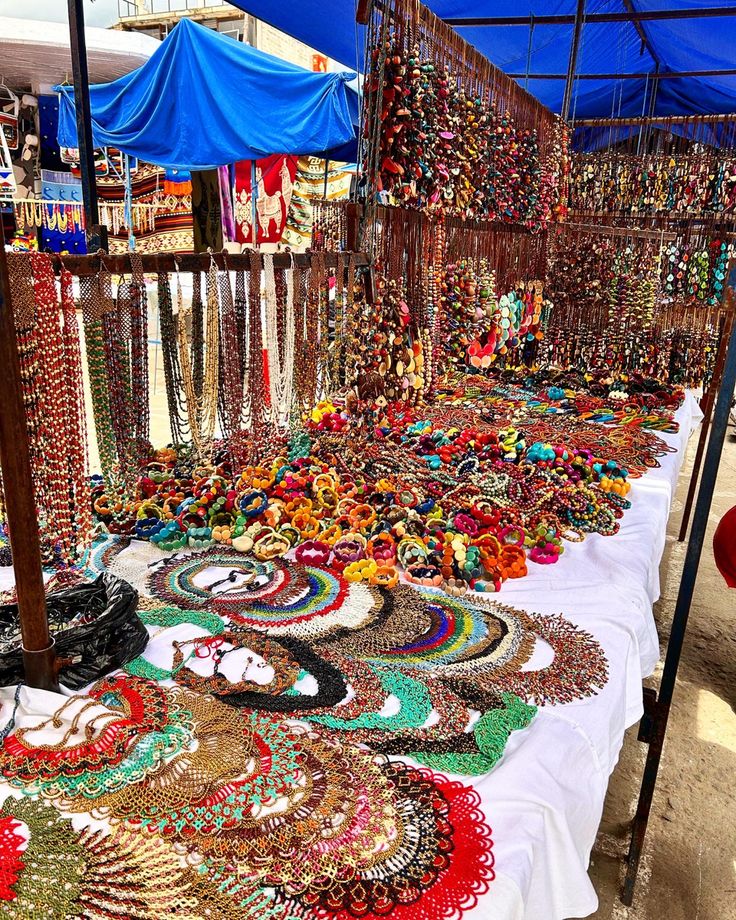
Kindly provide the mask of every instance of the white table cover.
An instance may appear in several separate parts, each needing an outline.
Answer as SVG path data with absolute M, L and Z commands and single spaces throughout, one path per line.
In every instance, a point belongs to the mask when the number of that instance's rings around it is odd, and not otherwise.
M 677 434 L 661 436 L 678 451 L 660 458 L 661 467 L 632 482 L 632 508 L 624 513 L 619 533 L 615 537 L 590 536 L 581 544 L 567 545 L 559 562 L 551 566 L 529 565 L 529 577 L 504 583 L 499 599 L 515 607 L 544 614 L 562 613 L 601 642 L 610 666 L 607 686 L 594 697 L 569 704 L 543 707 L 528 729 L 513 734 L 500 762 L 491 773 L 474 781 L 485 813 L 493 829 L 496 879 L 468 917 L 483 920 L 556 920 L 585 917 L 597 910 L 598 900 L 586 870 L 601 817 L 609 777 L 617 762 L 626 728 L 637 722 L 643 713 L 642 679 L 652 673 L 659 658 L 659 644 L 652 608 L 659 595 L 659 566 L 665 546 L 667 520 L 688 439 L 703 416 L 694 397 L 689 393 L 675 416 L 681 428 Z
M 690 393 L 676 415 L 681 428 L 676 435 L 662 435 L 678 451 L 661 458 L 661 467 L 634 481 L 630 495 L 634 507 L 624 513 L 619 533 L 615 537 L 590 536 L 581 544 L 567 544 L 559 563 L 547 566 L 530 563 L 528 577 L 505 582 L 498 600 L 528 611 L 546 614 L 560 613 L 595 636 L 608 658 L 609 678 L 603 690 L 587 700 L 541 708 L 529 728 L 513 733 L 500 761 L 491 773 L 473 780 L 493 832 L 496 877 L 488 891 L 465 916 L 478 920 L 561 920 L 588 916 L 597 909 L 597 897 L 586 871 L 599 823 L 609 778 L 618 758 L 625 730 L 642 716 L 642 679 L 653 671 L 660 655 L 652 607 L 659 595 L 658 567 L 664 550 L 667 518 L 688 439 L 702 416 L 694 398 Z M 12 586 L 12 571 L 0 569 L 0 591 Z M 545 649 L 539 648 L 531 663 L 544 664 Z M 0 784 L 0 801 L 13 792 Z

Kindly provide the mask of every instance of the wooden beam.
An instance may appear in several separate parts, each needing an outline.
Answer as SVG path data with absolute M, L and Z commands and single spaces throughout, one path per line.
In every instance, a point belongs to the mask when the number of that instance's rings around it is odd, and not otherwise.
M 712 124 L 736 122 L 736 113 L 723 114 L 678 116 L 654 116 L 642 117 L 638 116 L 617 118 L 590 118 L 576 119 L 574 128 L 589 127 L 615 127 L 657 125 L 685 125 Z
M 178 254 L 170 253 L 141 253 L 140 257 L 144 272 L 152 273 L 181 271 L 186 272 L 207 271 L 211 257 L 220 269 L 250 271 L 249 250 L 241 253 L 193 253 Z M 104 254 L 82 256 L 65 255 L 61 256 L 52 255 L 55 270 L 60 270 L 62 263 L 74 275 L 80 277 L 94 275 L 103 267 L 115 274 L 131 273 L 131 262 L 128 254 Z M 278 252 L 274 254 L 274 265 L 279 268 L 289 268 L 293 266 L 309 267 L 314 253 L 300 253 Z M 339 253 L 331 252 L 320 253 L 324 258 L 327 267 L 336 268 L 347 261 L 351 253 L 347 251 Z M 354 253 L 356 266 L 368 266 L 371 262 L 365 253 Z
M 721 5 L 712 7 L 641 11 L 630 9 L 625 12 L 593 13 L 586 15 L 586 23 L 616 23 L 652 21 L 664 21 L 711 18 L 736 16 L 736 9 L 733 5 L 725 6 Z M 558 14 L 538 15 L 533 16 L 459 17 L 449 17 L 442 20 L 455 28 L 498 26 L 520 26 L 529 27 L 532 23 L 536 25 L 574 25 L 576 16 L 568 14 Z
M 0 465 L 2 472 L 7 520 L 15 579 L 23 653 L 25 682 L 31 687 L 58 691 L 55 667 L 54 643 L 50 635 L 47 616 L 40 547 L 38 514 L 35 506 L 28 440 L 10 283 L 4 247 L 0 244 L 0 365 L 3 369 L 3 385 L 0 391 Z

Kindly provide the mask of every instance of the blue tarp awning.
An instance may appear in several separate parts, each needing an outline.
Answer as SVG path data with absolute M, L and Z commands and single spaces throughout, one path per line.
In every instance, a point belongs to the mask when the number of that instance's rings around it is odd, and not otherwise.
M 733 50 L 736 45 L 736 17 L 714 16 L 709 18 L 645 21 L 640 24 L 648 43 L 646 47 L 632 22 L 588 23 L 583 28 L 577 69 L 580 74 L 616 73 L 653 74 L 659 61 L 660 72 L 734 69 Z M 237 6 L 350 67 L 363 70 L 364 29 L 355 25 L 355 0 L 229 0 Z M 536 25 L 530 33 L 529 26 L 457 27 L 458 32 L 492 62 L 507 73 L 567 74 L 573 25 Z M 716 77 L 686 77 L 659 81 L 654 114 L 664 116 L 736 112 L 736 74 Z M 577 80 L 571 110 L 575 117 L 633 117 L 648 113 L 647 100 L 651 99 L 651 79 Z M 563 14 L 574 16 L 577 3 L 571 0 L 425 0 L 432 11 L 442 19 Z M 565 80 L 528 80 L 528 90 L 550 109 L 560 112 Z M 639 12 L 714 7 L 712 0 L 631 0 L 631 6 Z M 626 13 L 623 0 L 586 0 L 586 13 Z
M 252 48 L 183 18 L 144 65 L 114 82 L 90 87 L 94 145 L 115 147 L 148 163 L 196 171 L 277 154 L 321 156 L 332 159 L 351 159 L 355 149 L 356 93 L 348 87 L 354 73 L 323 74 L 313 73 Z M 78 147 L 73 88 L 61 85 L 58 137 L 59 146 Z

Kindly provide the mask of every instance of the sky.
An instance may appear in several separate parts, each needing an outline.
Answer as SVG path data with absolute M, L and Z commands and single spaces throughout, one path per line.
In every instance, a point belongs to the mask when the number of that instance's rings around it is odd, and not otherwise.
M 21 3 L 17 0 L 0 0 L 0 16 L 67 22 L 67 3 L 63 0 L 25 0 Z M 86 25 L 93 26 L 107 27 L 117 20 L 118 8 L 118 0 L 84 0 Z

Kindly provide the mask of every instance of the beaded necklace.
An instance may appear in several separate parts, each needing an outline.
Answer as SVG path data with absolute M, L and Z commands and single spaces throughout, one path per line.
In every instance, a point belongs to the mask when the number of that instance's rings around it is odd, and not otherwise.
M 82 306 L 88 373 L 90 385 L 99 457 L 103 475 L 107 488 L 114 492 L 116 484 L 116 460 L 115 439 L 112 424 L 107 372 L 105 362 L 100 283 L 99 277 L 80 277 L 80 298 Z
M 221 306 L 220 323 L 221 362 L 222 366 L 222 402 L 221 425 L 224 436 L 229 439 L 240 427 L 243 402 L 243 370 L 241 366 L 240 340 L 235 305 L 230 284 L 230 276 L 226 266 L 225 271 L 219 273 L 219 289 Z
M 158 302 L 161 332 L 162 351 L 170 428 L 173 442 L 179 444 L 184 442 L 184 427 L 183 416 L 185 411 L 182 395 L 184 391 L 177 345 L 178 338 L 177 325 L 179 317 L 174 317 L 171 294 L 169 274 L 161 271 L 158 275 Z

